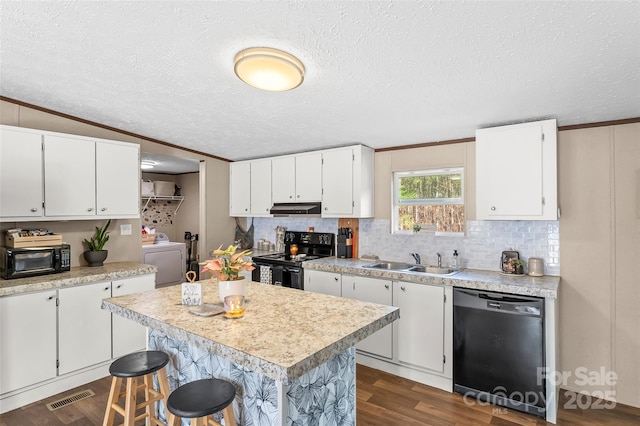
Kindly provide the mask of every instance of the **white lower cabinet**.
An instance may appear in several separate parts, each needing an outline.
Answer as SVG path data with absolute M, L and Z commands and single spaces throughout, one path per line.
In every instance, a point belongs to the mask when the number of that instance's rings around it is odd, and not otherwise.
M 146 332 L 146 327 L 118 315 L 112 315 L 112 330 L 113 340 L 112 357 L 117 358 L 136 351 L 146 348 L 146 343 L 147 339 Z M 112 296 L 115 297 L 135 293 L 151 290 L 155 289 L 155 280 L 153 274 L 149 274 L 112 282 Z
M 111 359 L 111 314 L 107 311 L 101 309 L 102 299 L 111 297 L 111 282 L 101 282 L 88 285 L 59 289 L 58 333 L 59 351 L 59 368 L 57 372 L 61 375 Z
M 391 306 L 392 304 L 392 282 L 388 280 L 357 276 L 342 275 L 342 297 Z M 388 325 L 360 342 L 355 346 L 358 350 L 382 357 L 391 359 L 393 355 L 393 340 L 392 325 Z
M 342 278 L 340 273 L 336 273 L 312 270 L 304 270 L 304 290 L 324 294 L 336 296 L 340 297 L 342 292 L 341 283 Z
M 4 297 L 0 298 L 0 395 L 33 384 L 56 377 L 56 342 L 57 338 L 56 327 L 56 290 Z
M 398 325 L 397 348 L 397 356 L 399 363 L 411 365 L 441 373 L 444 372 L 445 354 L 445 287 L 405 282 L 393 282 L 393 295 L 394 305 L 400 308 L 401 318 L 396 321 Z
M 0 395 L 46 381 L 55 381 L 56 377 L 81 370 L 145 348 L 147 339 L 145 327 L 109 312 L 101 308 L 102 299 L 155 289 L 155 274 L 147 274 L 114 281 L 103 282 L 40 292 L 0 297 Z

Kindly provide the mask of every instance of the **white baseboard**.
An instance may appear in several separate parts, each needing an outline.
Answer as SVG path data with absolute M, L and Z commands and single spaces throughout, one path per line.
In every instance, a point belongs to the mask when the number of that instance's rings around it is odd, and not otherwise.
M 356 360 L 357 363 L 411 380 L 449 392 L 452 392 L 453 388 L 453 384 L 452 379 L 437 375 L 425 372 L 405 366 L 375 358 L 360 353 L 356 353 Z
M 0 414 L 10 411 L 57 394 L 94 381 L 110 375 L 109 372 L 109 367 L 113 360 L 109 360 L 99 364 L 61 376 L 33 385 L 0 395 Z

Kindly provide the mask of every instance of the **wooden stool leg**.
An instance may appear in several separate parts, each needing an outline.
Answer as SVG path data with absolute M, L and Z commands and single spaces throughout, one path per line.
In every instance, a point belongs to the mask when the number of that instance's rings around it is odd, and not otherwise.
M 180 424 L 180 418 L 176 416 L 172 413 L 167 410 L 166 409 L 167 419 L 167 426 L 179 426 Z
M 117 404 L 120 391 L 122 383 L 122 378 L 113 377 L 104 417 L 103 426 L 113 426 L 115 417 L 115 410 L 112 408 L 113 404 Z
M 233 409 L 233 400 L 229 405 L 222 410 L 223 415 L 225 423 L 225 426 L 237 426 Z
M 159 387 L 159 391 L 164 395 L 163 401 L 166 415 L 168 420 L 169 412 L 167 406 L 167 400 L 171 392 L 168 381 L 167 373 L 165 368 L 163 368 L 159 370 L 158 369 L 157 374 Z
M 137 376 L 132 378 L 127 378 L 126 381 L 125 410 L 124 423 L 125 426 L 134 425 L 135 413 L 137 395 Z
M 148 374 L 144 376 L 145 391 L 145 401 L 149 401 L 152 397 L 150 390 L 153 389 L 153 374 Z M 155 409 L 151 403 L 145 406 L 145 410 L 148 420 L 148 424 L 152 424 L 151 420 L 157 420 L 155 413 Z

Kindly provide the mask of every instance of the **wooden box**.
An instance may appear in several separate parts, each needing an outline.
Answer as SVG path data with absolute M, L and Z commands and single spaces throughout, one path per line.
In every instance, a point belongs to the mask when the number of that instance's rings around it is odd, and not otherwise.
M 154 234 L 142 234 L 142 245 L 149 245 L 154 244 L 155 239 L 156 235 Z
M 9 235 L 5 235 L 5 243 L 7 247 L 18 248 L 43 247 L 53 246 L 62 244 L 62 234 L 54 234 L 52 235 L 37 236 L 15 237 L 15 238 Z

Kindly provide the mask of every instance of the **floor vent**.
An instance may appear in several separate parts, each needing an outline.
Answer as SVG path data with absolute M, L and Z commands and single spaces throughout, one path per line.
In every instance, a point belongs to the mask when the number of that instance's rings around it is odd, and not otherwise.
M 51 402 L 53 403 L 46 404 L 47 408 L 51 411 L 57 410 L 58 409 L 95 395 L 95 393 L 91 390 L 85 390 L 80 392 L 79 392 L 57 401 Z

